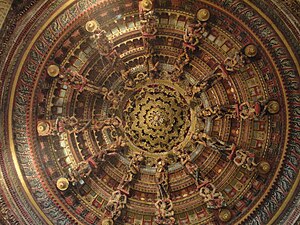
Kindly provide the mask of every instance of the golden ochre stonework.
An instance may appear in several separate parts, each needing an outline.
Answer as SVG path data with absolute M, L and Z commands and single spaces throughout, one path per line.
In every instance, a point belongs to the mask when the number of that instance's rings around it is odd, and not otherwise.
M 0 212 L 6 223 L 17 224 L 99 224 L 117 225 L 126 224 L 156 225 L 195 224 L 281 224 L 296 221 L 297 210 L 294 206 L 299 200 L 296 192 L 299 181 L 299 144 L 297 132 L 299 127 L 299 63 L 295 54 L 298 50 L 297 29 L 291 29 L 295 17 L 285 21 L 287 9 L 281 12 L 274 1 L 256 0 L 218 1 L 214 0 L 178 1 L 151 0 L 135 1 L 128 0 L 120 1 L 73 0 L 16 2 L 9 16 L 16 15 L 11 23 L 6 23 L 1 40 L 1 99 L 3 112 L 0 116 Z
M 124 108 L 126 125 L 125 127 L 126 135 L 133 144 L 143 150 L 153 153 L 156 152 L 167 152 L 180 143 L 184 140 L 190 127 L 191 121 L 191 114 L 187 103 L 183 96 L 171 87 L 157 84 L 159 83 L 154 83 L 135 92 L 128 102 L 128 105 Z

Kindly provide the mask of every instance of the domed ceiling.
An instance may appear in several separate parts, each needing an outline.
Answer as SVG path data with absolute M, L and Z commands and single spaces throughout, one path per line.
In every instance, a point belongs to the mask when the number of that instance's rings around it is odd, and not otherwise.
M 140 0 L 58 0 L 54 1 L 15 1 L 1 32 L 1 86 L 0 217 L 3 224 L 126 224 L 131 225 L 172 224 L 295 224 L 299 214 L 300 111 L 299 74 L 299 13 L 289 13 L 291 9 L 297 10 L 297 2 L 288 1 L 204 0 Z

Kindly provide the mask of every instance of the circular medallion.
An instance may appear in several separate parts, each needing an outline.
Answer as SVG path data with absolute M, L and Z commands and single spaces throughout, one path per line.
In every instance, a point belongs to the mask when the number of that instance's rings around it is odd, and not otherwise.
M 200 9 L 197 14 L 197 19 L 203 22 L 207 21 L 210 17 L 210 12 L 206 9 Z
M 169 152 L 175 146 L 184 141 L 190 127 L 191 115 L 187 102 L 179 92 L 171 87 L 163 85 L 154 84 L 145 87 L 135 92 L 128 102 L 125 108 L 126 131 L 126 135 L 128 138 L 134 145 L 142 150 L 153 153 Z
M 58 75 L 60 71 L 58 66 L 56 65 L 51 65 L 47 68 L 47 72 L 49 76 L 54 77 L 58 76 Z
M 67 190 L 69 186 L 69 182 L 68 179 L 67 179 L 63 177 L 62 177 L 58 179 L 56 185 L 59 190 L 63 191 Z

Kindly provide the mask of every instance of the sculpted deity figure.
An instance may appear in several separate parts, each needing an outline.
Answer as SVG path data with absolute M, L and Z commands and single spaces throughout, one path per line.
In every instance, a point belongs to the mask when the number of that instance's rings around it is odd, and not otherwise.
M 227 57 L 224 61 L 225 69 L 230 72 L 239 70 L 245 66 L 246 62 L 246 56 L 240 51 L 236 51 L 233 57 Z
M 102 149 L 96 154 L 94 158 L 96 159 L 94 160 L 98 163 L 107 161 L 106 160 L 106 157 L 109 156 L 113 156 L 117 155 L 117 152 L 114 151 L 107 148 L 108 149 L 104 148 L 100 148 Z
M 195 48 L 202 38 L 202 34 L 205 32 L 207 24 L 205 22 L 203 23 L 198 20 L 195 20 L 197 21 L 188 24 L 185 30 L 185 33 L 183 37 L 184 43 L 184 47 L 191 49 L 193 52 L 195 49 Z
M 174 66 L 175 70 L 171 73 L 171 79 L 175 82 L 177 82 L 180 77 L 183 73 L 184 71 L 184 67 L 190 62 L 190 58 L 186 50 L 184 50 L 178 57 L 175 62 Z
M 68 179 L 70 183 L 74 186 L 78 184 L 82 184 L 84 183 L 83 179 L 87 177 L 91 174 L 92 170 L 92 168 L 88 162 L 86 161 L 82 161 L 73 169 L 69 168 L 68 173 Z
M 100 88 L 92 83 L 92 82 L 85 77 L 80 74 L 76 71 L 69 69 L 71 68 L 64 69 L 66 68 L 61 68 L 61 71 L 59 75 L 60 83 L 61 83 L 81 92 L 84 90 L 88 91 L 92 93 L 100 94 L 101 92 Z
M 133 90 L 135 86 L 135 82 L 134 81 L 130 76 L 130 70 L 124 70 L 124 69 L 120 71 L 121 77 L 124 82 L 124 89 L 129 90 Z
M 86 121 L 79 121 L 76 117 L 72 116 L 73 117 L 61 117 L 57 118 L 56 123 L 56 129 L 59 134 L 63 133 L 65 132 L 69 134 L 74 133 L 78 133 L 84 130 L 90 125 L 91 121 L 92 120 Z
M 173 151 L 180 161 L 181 164 L 185 167 L 186 173 L 193 177 L 195 181 L 195 185 L 198 187 L 200 184 L 201 179 L 200 170 L 197 165 L 192 162 L 190 156 L 186 150 L 181 148 L 178 146 L 177 146 L 173 148 Z
M 157 161 L 156 168 L 155 179 L 156 183 L 158 186 L 158 196 L 160 196 L 162 198 L 169 198 L 169 181 L 167 164 L 165 160 L 166 159 L 160 158 Z
M 207 134 L 202 132 L 197 132 L 199 133 L 194 133 L 192 136 L 192 140 L 197 143 L 206 146 L 204 147 L 209 147 L 221 153 L 222 154 L 228 155 L 228 159 L 232 159 L 236 147 L 235 144 L 229 144 L 215 137 L 211 137 Z M 228 152 L 230 152 L 229 156 L 228 153 Z
M 156 211 L 156 215 L 155 222 L 158 224 L 164 224 L 173 225 L 175 222 L 174 214 L 173 205 L 172 201 L 168 198 L 166 199 L 158 199 L 156 203 L 155 202 Z
M 204 79 L 198 83 L 194 89 L 195 93 L 194 92 L 195 97 L 200 97 L 200 94 L 205 91 L 206 91 L 212 87 L 223 79 L 227 79 L 227 77 L 228 77 L 226 72 L 223 68 L 222 66 L 217 66 L 214 70 L 212 74 Z
M 109 60 L 113 62 L 112 65 L 114 65 L 116 61 L 119 57 L 118 53 L 113 48 L 113 46 L 106 36 L 106 31 L 105 31 L 98 28 L 93 32 L 93 35 L 89 38 L 92 40 L 93 40 L 97 47 L 97 49 L 100 55 L 103 56 L 104 56 Z
M 135 174 L 139 173 L 140 169 L 140 165 L 144 160 L 145 158 L 143 154 L 139 153 L 140 154 L 135 153 L 133 157 L 131 159 L 129 165 L 129 170 L 133 175 L 137 175 Z
M 119 184 L 117 189 L 128 195 L 129 195 L 129 189 L 130 189 L 129 185 L 133 179 L 134 174 L 129 170 L 123 175 L 121 182 Z
M 112 143 L 101 147 L 100 151 L 95 155 L 94 156 L 96 162 L 98 163 L 106 161 L 106 157 L 109 156 L 114 156 L 118 154 L 118 151 L 122 148 L 126 146 L 126 142 L 124 140 L 122 136 L 117 136 L 115 142 Z
M 197 112 L 197 116 L 200 118 L 210 118 L 216 120 L 220 119 L 226 116 L 230 118 L 234 118 L 236 116 L 236 112 L 235 109 L 217 105 L 215 106 L 204 108 L 203 108 L 201 104 L 201 109 Z
M 124 209 L 126 205 L 127 201 L 127 197 L 124 193 L 123 195 L 120 190 L 118 190 L 113 192 L 105 208 L 111 213 L 110 217 L 115 221 L 118 217 L 119 218 L 122 212 L 122 209 Z
M 157 77 L 158 75 L 158 68 L 159 62 L 154 63 L 153 57 L 152 53 L 148 53 L 145 57 L 145 61 L 144 63 L 147 70 L 147 73 L 150 79 L 153 79 Z
M 129 164 L 129 168 L 122 178 L 122 180 L 119 185 L 118 188 L 118 190 L 120 190 L 124 193 L 128 195 L 129 194 L 129 190 L 127 189 L 131 188 L 129 186 L 130 183 L 133 179 L 140 171 L 140 166 L 141 164 L 144 160 L 145 159 L 143 154 L 139 153 L 135 153 L 132 157 Z
M 111 152 L 112 151 L 116 152 L 120 149 L 126 146 L 126 143 L 123 137 L 121 136 L 116 136 L 115 139 L 116 140 L 112 143 L 108 145 L 108 150 L 109 148 Z
M 268 105 L 264 102 L 258 102 L 258 101 L 253 104 L 248 103 L 250 102 L 245 102 L 239 105 L 238 112 L 239 110 L 239 116 L 243 119 L 250 119 L 259 118 L 263 117 L 266 113 Z
M 249 152 L 242 149 L 240 149 L 236 151 L 236 154 L 233 160 L 234 163 L 238 166 L 242 166 L 242 167 L 247 169 L 248 171 L 252 171 L 256 168 L 258 164 L 256 163 L 255 162 L 255 156 L 254 154 Z
M 101 130 L 103 131 L 109 129 L 122 128 L 123 126 L 123 121 L 117 116 L 109 118 L 103 120 L 99 119 L 96 118 L 92 120 L 92 129 L 95 130 Z
M 140 21 L 141 27 L 141 32 L 144 38 L 155 38 L 155 36 L 157 32 L 157 27 L 156 17 L 154 16 L 150 16 Z
M 204 186 L 200 188 L 199 193 L 204 199 L 204 201 L 207 205 L 207 208 L 215 209 L 219 209 L 226 206 L 227 205 L 221 192 L 216 192 L 216 187 L 211 183 L 209 183 Z
M 151 7 L 149 7 L 147 6 L 146 8 L 140 5 L 139 10 L 139 14 L 141 27 L 140 29 L 143 36 L 143 38 L 150 39 L 156 38 L 155 37 L 156 32 L 157 34 L 157 18 L 154 14 L 154 11 L 152 5 L 154 4 L 150 1 L 147 1 L 148 6 L 149 5 L 151 5 Z M 144 4 L 146 1 L 142 1 L 141 4 Z

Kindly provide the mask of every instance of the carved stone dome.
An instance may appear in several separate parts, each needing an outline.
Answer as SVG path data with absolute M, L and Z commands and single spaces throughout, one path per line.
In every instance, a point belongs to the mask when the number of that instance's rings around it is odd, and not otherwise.
M 0 69 L 1 73 L 0 162 L 0 224 L 125 224 L 129 225 L 198 224 L 295 224 L 299 216 L 299 131 L 300 127 L 299 54 L 299 15 L 289 11 L 298 5 L 292 1 L 262 0 L 196 0 L 190 1 L 168 0 L 64 0 L 44 1 L 14 1 L 1 31 Z

